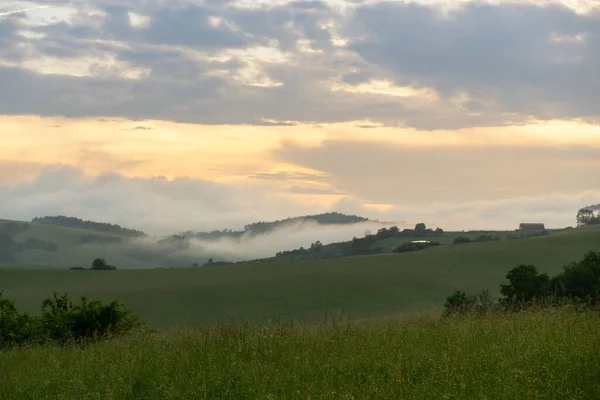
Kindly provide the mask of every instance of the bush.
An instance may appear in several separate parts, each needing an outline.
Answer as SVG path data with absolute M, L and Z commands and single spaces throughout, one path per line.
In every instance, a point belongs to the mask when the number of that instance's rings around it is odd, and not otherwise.
M 52 297 L 45 300 L 42 305 L 42 314 L 41 319 L 44 328 L 52 340 L 60 341 L 73 340 L 80 340 L 104 337 L 109 334 L 118 334 L 126 332 L 134 328 L 138 323 L 138 319 L 131 314 L 117 299 L 106 305 L 99 301 L 88 301 L 86 297 L 82 297 L 79 305 L 73 306 L 66 294 L 58 296 L 55 292 Z
M 471 243 L 471 239 L 467 237 L 461 236 L 460 237 L 456 237 L 453 241 L 453 244 L 462 244 Z
M 42 305 L 42 312 L 40 316 L 32 316 L 27 313 L 20 313 L 17 309 L 14 300 L 4 298 L 0 293 L 0 348 L 20 345 L 28 343 L 41 344 L 49 341 L 62 343 L 70 341 L 75 341 L 79 342 L 94 339 L 99 339 L 112 335 L 123 334 L 137 328 L 141 328 L 144 324 L 139 318 L 135 316 L 117 300 L 106 305 L 99 301 L 89 301 L 83 296 L 79 305 L 73 305 L 66 294 L 58 296 L 55 292 L 52 297 L 45 299 Z
M 41 332 L 39 321 L 27 313 L 21 313 L 18 311 L 14 300 L 5 298 L 0 291 L 0 348 L 8 347 L 27 342 L 31 342 L 35 338 L 39 337 Z
M 408 243 L 404 243 L 395 249 L 394 250 L 395 253 L 400 253 L 417 251 L 424 250 L 430 247 L 440 246 L 440 243 L 436 242 L 417 243 L 407 242 Z
M 93 260 L 91 270 L 117 270 L 116 266 L 109 265 L 104 259 L 96 258 L 97 259 Z
M 456 314 L 463 314 L 467 312 L 472 311 L 475 307 L 477 301 L 476 297 L 472 295 L 468 295 L 461 291 L 457 291 L 449 297 L 448 296 L 444 305 L 444 315 L 448 316 Z
M 486 289 L 475 295 L 468 295 L 461 291 L 457 291 L 452 295 L 447 298 L 444 307 L 444 316 L 459 315 L 475 311 L 481 314 L 485 314 L 496 309 L 496 304 L 497 304 L 490 291 Z

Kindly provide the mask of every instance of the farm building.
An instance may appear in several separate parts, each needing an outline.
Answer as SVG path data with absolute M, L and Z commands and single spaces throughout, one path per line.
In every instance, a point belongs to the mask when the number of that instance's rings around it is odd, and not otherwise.
M 542 223 L 521 223 L 519 226 L 519 230 L 522 231 L 541 231 L 545 230 L 545 225 Z

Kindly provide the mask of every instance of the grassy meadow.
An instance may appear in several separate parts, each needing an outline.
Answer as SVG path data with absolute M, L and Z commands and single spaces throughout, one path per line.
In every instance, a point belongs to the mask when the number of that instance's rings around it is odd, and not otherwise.
M 576 313 L 567 309 L 547 309 L 506 315 L 468 316 L 441 320 L 437 317 L 428 315 L 362 322 L 333 321 L 319 326 L 304 327 L 276 324 L 261 326 L 213 326 L 198 330 L 175 330 L 122 337 L 83 346 L 54 346 L 17 348 L 0 353 L 0 398 L 7 399 L 291 399 L 326 398 L 353 399 L 373 398 L 404 399 L 600 399 L 600 314 L 592 311 Z
M 356 319 L 389 316 L 442 306 L 445 298 L 456 290 L 475 292 L 488 288 L 496 294 L 508 271 L 519 263 L 533 263 L 540 271 L 555 274 L 566 264 L 579 259 L 589 250 L 600 251 L 600 226 L 569 230 L 544 237 L 499 242 L 477 243 L 433 248 L 420 252 L 289 263 L 248 263 L 207 268 L 95 271 L 0 269 L 0 288 L 7 297 L 15 298 L 22 309 L 36 312 L 42 300 L 55 291 L 68 293 L 73 298 L 81 295 L 107 301 L 118 298 L 155 328 L 164 328 L 179 325 L 195 326 L 213 323 L 263 322 L 272 318 L 302 322 L 320 322 L 328 315 L 340 313 Z

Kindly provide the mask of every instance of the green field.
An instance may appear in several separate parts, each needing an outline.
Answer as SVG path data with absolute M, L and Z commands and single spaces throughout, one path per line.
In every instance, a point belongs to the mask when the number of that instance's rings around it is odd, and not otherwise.
M 544 237 L 510 241 L 479 243 L 433 248 L 421 252 L 290 263 L 249 263 L 207 268 L 101 271 L 85 271 L 6 269 L 0 271 L 0 288 L 9 297 L 14 297 L 25 310 L 35 311 L 43 299 L 53 291 L 67 292 L 72 296 L 84 295 L 95 299 L 110 300 L 117 297 L 154 327 L 161 328 L 180 324 L 195 325 L 217 322 L 262 322 L 270 318 L 301 321 L 320 321 L 328 316 L 342 312 L 351 318 L 369 318 L 410 312 L 442 306 L 446 297 L 457 289 L 473 292 L 488 288 L 496 294 L 507 272 L 519 263 L 533 263 L 542 271 L 554 274 L 561 271 L 563 265 L 580 259 L 588 251 L 600 251 L 600 226 L 567 230 Z
M 181 330 L 117 338 L 84 346 L 47 346 L 16 349 L 0 352 L 0 399 L 359 399 L 487 399 L 491 400 L 554 399 L 588 400 L 600 398 L 600 319 L 597 312 L 576 313 L 566 309 L 556 310 L 549 309 L 504 315 L 470 316 L 446 320 L 427 315 L 416 318 L 388 319 L 358 323 L 339 322 L 315 327 L 263 326 L 215 326 L 201 330 Z

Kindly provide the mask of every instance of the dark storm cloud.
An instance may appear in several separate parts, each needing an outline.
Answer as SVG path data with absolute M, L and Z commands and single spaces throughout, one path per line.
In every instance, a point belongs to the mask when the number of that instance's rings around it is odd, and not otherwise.
M 385 68 L 392 73 L 399 84 L 417 82 L 435 88 L 442 96 L 451 96 L 455 91 L 466 90 L 472 97 L 496 103 L 496 112 L 514 112 L 546 118 L 590 117 L 599 115 L 597 105 L 600 100 L 600 77 L 596 72 L 600 67 L 600 13 L 579 16 L 572 10 L 559 6 L 538 7 L 531 5 L 496 5 L 472 3 L 444 18 L 437 15 L 432 9 L 412 4 L 384 3 L 360 8 L 346 28 L 349 37 L 366 37 L 353 41 L 350 47 L 369 62 Z M 580 41 L 572 40 L 579 34 Z

